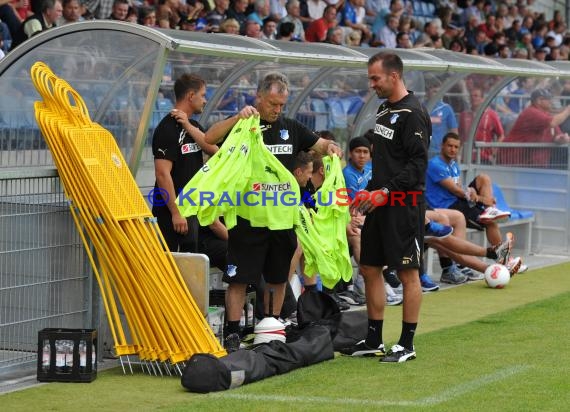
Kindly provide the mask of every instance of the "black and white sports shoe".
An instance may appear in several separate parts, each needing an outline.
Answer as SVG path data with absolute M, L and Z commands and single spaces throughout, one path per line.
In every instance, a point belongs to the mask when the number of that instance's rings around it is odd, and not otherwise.
M 384 357 L 379 361 L 381 362 L 400 363 L 415 359 L 416 358 L 416 354 L 415 350 L 409 350 L 397 344 L 392 346 L 392 347 Z
M 385 348 L 383 344 L 380 344 L 378 348 L 371 347 L 366 344 L 365 340 L 362 340 L 350 347 L 341 349 L 340 353 L 344 355 L 356 357 L 385 356 Z

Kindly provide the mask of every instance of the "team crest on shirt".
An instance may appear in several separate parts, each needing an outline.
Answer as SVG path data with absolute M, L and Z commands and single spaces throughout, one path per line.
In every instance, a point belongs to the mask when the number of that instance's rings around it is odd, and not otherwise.
M 280 132 L 280 138 L 283 140 L 288 140 L 289 138 L 289 134 L 288 130 L 285 129 L 281 129 Z
M 398 113 L 394 113 L 390 119 L 390 124 L 395 124 L 399 116 L 399 114 Z
M 232 277 L 236 275 L 237 271 L 237 267 L 238 266 L 229 264 L 228 266 L 227 264 L 227 273 L 228 277 Z

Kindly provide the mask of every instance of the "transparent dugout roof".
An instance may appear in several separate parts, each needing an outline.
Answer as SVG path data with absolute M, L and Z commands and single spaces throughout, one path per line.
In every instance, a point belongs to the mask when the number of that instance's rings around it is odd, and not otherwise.
M 41 150 L 44 146 L 38 132 L 33 113 L 33 102 L 39 98 L 31 83 L 29 70 L 36 61 L 44 61 L 59 76 L 67 80 L 85 99 L 92 118 L 110 130 L 116 138 L 134 173 L 150 165 L 152 158 L 149 147 L 153 129 L 161 118 L 168 113 L 173 103 L 172 85 L 177 76 L 185 72 L 195 72 L 206 79 L 208 104 L 198 119 L 205 127 L 234 113 L 245 104 L 253 104 L 258 80 L 269 71 L 281 71 L 290 78 L 291 94 L 286 110 L 287 116 L 296 118 L 314 130 L 332 130 L 344 147 L 349 138 L 361 134 L 372 126 L 379 99 L 368 88 L 366 66 L 368 58 L 382 49 L 370 48 L 351 48 L 319 43 L 306 43 L 257 40 L 235 35 L 198 33 L 172 30 L 157 30 L 134 24 L 109 21 L 93 21 L 72 24 L 52 29 L 32 38 L 12 52 L 0 64 L 0 128 L 2 168 L 38 165 L 51 166 L 49 155 L 42 157 L 18 157 L 17 150 Z M 393 49 L 404 60 L 406 84 L 425 101 L 428 108 L 438 99 L 444 98 L 458 114 L 467 107 L 469 90 L 475 84 L 485 86 L 486 104 L 490 104 L 519 77 L 533 77 L 537 85 L 546 86 L 561 79 L 570 79 L 570 62 L 543 63 L 514 59 L 491 59 L 441 50 L 423 49 Z M 426 86 L 435 81 L 441 86 L 439 95 L 426 97 Z M 463 137 L 471 145 L 471 135 Z

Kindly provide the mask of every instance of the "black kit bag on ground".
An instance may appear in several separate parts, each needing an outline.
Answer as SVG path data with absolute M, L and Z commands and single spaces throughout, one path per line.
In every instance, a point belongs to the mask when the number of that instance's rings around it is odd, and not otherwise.
M 317 325 L 312 325 L 303 329 L 295 342 L 287 343 L 273 341 L 259 345 L 250 350 L 244 349 L 239 350 L 219 359 L 209 354 L 196 354 L 192 356 L 183 372 L 181 380 L 182 386 L 192 392 L 205 393 L 224 390 L 237 387 L 306 366 L 335 358 L 329 330 L 325 327 Z
M 338 305 L 330 295 L 316 290 L 306 290 L 299 296 L 297 304 L 297 319 L 298 323 L 301 328 L 313 322 L 317 322 L 326 319 L 330 319 L 341 312 Z

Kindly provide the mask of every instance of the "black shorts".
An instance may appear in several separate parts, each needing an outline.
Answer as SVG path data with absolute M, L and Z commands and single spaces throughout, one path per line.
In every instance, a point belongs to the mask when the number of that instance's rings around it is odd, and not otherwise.
M 278 230 L 273 230 L 263 227 L 252 227 L 246 219 L 238 217 L 236 226 L 229 230 L 228 253 L 228 267 L 223 279 L 226 283 L 258 284 L 262 274 L 266 283 L 277 284 L 287 282 L 291 260 L 297 247 L 297 240 L 294 229 Z
M 196 216 L 191 216 L 187 218 L 188 226 L 188 233 L 185 235 L 180 234 L 175 231 L 172 222 L 172 217 L 170 212 L 166 206 L 162 206 L 160 207 L 153 207 L 152 212 L 157 219 L 158 225 L 166 242 L 166 247 L 172 252 L 189 252 L 196 253 L 198 250 L 198 233 L 199 225 Z
M 408 206 L 379 207 L 366 217 L 361 234 L 361 249 L 360 264 L 371 266 L 382 266 L 386 265 L 397 270 L 412 268 L 420 268 L 420 263 L 423 258 L 423 242 L 425 223 L 425 204 L 421 202 L 416 206 Z
M 484 206 L 482 204 L 478 203 L 473 206 L 470 206 L 466 199 L 459 199 L 448 208 L 460 211 L 465 216 L 467 227 L 482 231 L 484 230 L 484 226 L 480 224 L 478 218 L 482 214 L 484 210 Z

